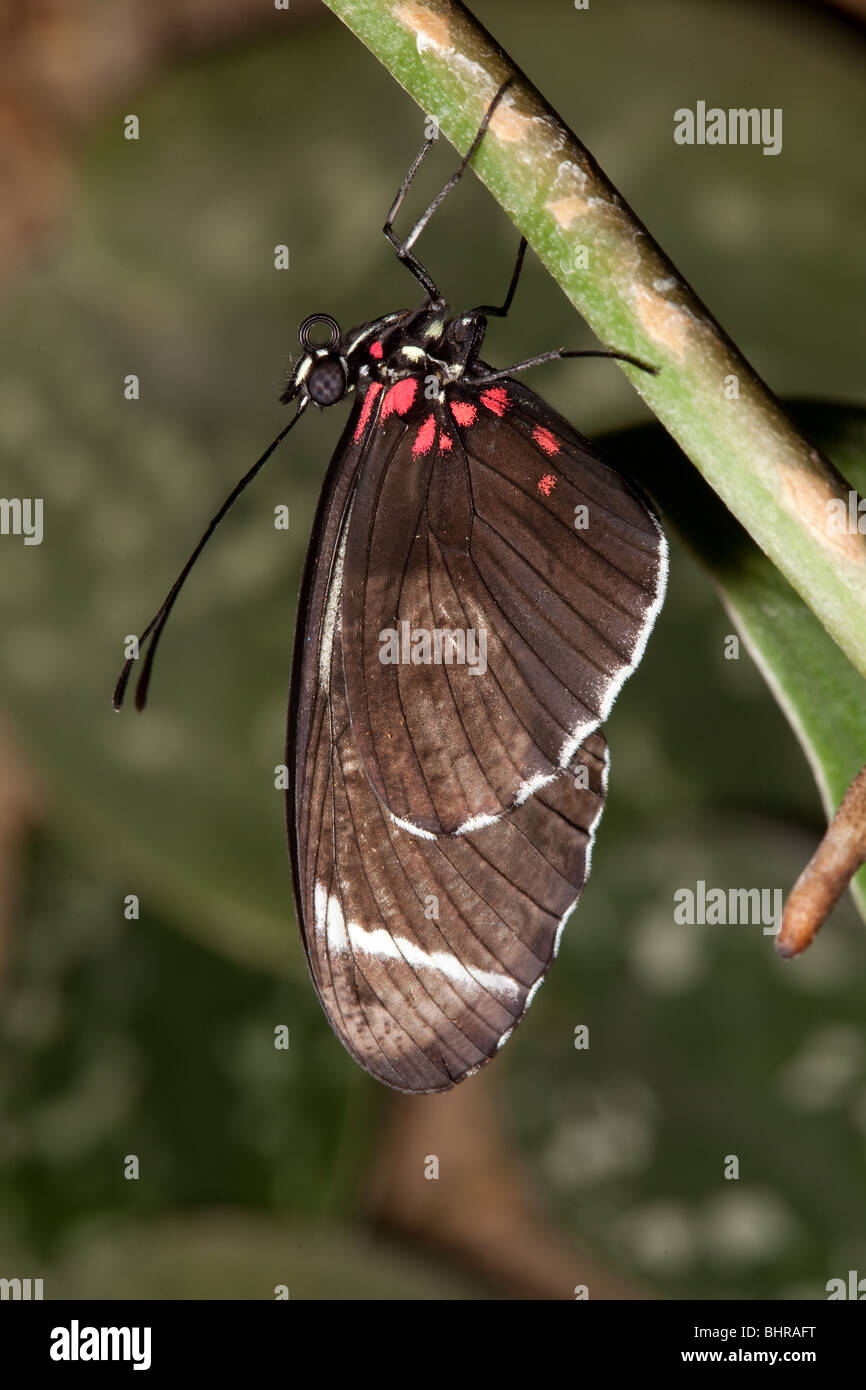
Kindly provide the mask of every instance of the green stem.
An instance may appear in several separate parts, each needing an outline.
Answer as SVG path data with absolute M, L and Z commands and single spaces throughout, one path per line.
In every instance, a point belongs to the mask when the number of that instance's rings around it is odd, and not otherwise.
M 509 75 L 516 78 L 492 123 L 472 166 L 602 342 L 660 367 L 657 377 L 623 365 L 635 388 L 737 518 L 805 600 L 854 665 L 866 676 L 866 536 L 837 531 L 829 524 L 827 504 L 834 498 L 848 499 L 848 487 L 826 458 L 799 433 L 778 403 L 642 225 L 581 143 L 469 12 L 454 0 L 325 0 L 328 5 L 389 70 L 461 152 L 466 151 L 495 92 Z

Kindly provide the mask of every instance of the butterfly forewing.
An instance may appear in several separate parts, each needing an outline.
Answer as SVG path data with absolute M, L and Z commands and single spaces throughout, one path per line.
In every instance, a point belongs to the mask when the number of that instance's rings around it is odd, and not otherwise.
M 303 774 L 307 756 L 306 749 L 318 687 L 329 685 L 329 656 L 334 633 L 342 629 L 342 576 L 345 565 L 346 522 L 351 512 L 359 473 L 367 465 L 374 443 L 378 454 L 387 460 L 405 434 L 405 425 L 396 415 L 376 431 L 369 427 L 378 392 L 375 384 L 357 398 L 325 477 L 311 534 L 299 597 L 293 658 L 289 716 L 289 745 L 296 757 L 289 760 L 290 774 L 297 764 Z M 289 812 L 294 815 L 296 798 L 302 794 L 303 777 L 293 783 Z
M 496 819 L 567 765 L 585 736 L 603 721 L 623 681 L 636 663 L 664 592 L 665 541 L 652 512 L 623 479 L 533 393 L 511 379 L 479 390 L 466 382 L 449 388 L 435 405 L 425 401 L 420 380 L 400 386 L 405 432 L 394 449 L 373 451 L 359 480 L 346 540 L 346 575 L 342 605 L 347 694 L 361 758 L 375 790 L 397 820 L 427 834 L 461 833 Z

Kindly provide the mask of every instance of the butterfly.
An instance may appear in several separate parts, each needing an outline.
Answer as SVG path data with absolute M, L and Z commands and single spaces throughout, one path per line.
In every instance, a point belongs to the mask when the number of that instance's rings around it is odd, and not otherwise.
M 352 401 L 347 422 L 323 482 L 299 596 L 288 721 L 287 829 L 299 925 L 312 979 L 333 1030 L 362 1068 L 393 1089 L 417 1094 L 447 1090 L 492 1058 L 525 1014 L 557 950 L 564 923 L 583 890 L 607 789 L 608 754 L 602 726 L 624 681 L 637 665 L 663 599 L 668 567 L 665 537 L 649 502 L 514 373 L 562 357 L 600 355 L 645 365 L 623 353 L 553 351 L 500 370 L 481 357 L 488 318 L 509 312 L 527 246 L 522 239 L 505 301 L 454 314 L 412 249 L 421 230 L 469 165 L 510 83 L 495 96 L 461 165 L 404 240 L 394 230 L 394 218 L 433 140 L 428 139 L 399 188 L 383 231 L 426 294 L 422 305 L 382 316 L 345 333 L 329 314 L 311 314 L 300 326 L 301 356 L 280 399 L 296 404 L 296 414 L 219 510 L 139 643 L 150 640 L 135 702 L 144 706 L 155 647 L 180 588 L 211 532 L 306 409 Z M 119 708 L 134 664 L 130 659 L 114 693 Z

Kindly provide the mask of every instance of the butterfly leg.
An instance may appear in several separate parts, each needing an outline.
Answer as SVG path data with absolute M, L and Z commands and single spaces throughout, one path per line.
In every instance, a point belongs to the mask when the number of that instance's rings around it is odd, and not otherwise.
M 394 230 L 393 222 L 422 162 L 433 143 L 433 137 L 427 140 L 403 180 L 389 211 L 383 230 L 400 260 L 422 285 L 431 300 L 442 303 L 442 297 L 431 277 L 412 252 L 413 245 L 440 205 L 460 180 L 478 149 L 499 101 L 513 80 L 509 78 L 499 88 L 487 109 L 475 137 L 457 169 L 430 204 L 405 239 L 401 239 Z M 519 253 L 516 273 L 509 291 L 508 304 L 513 294 L 523 255 Z
M 656 375 L 659 369 L 631 355 L 611 349 L 597 349 L 579 350 L 557 349 L 536 356 L 505 368 L 472 377 L 473 386 L 492 383 L 513 374 L 548 362 L 581 357 L 609 358 L 626 362 L 652 375 Z
M 427 271 L 411 252 L 411 245 L 418 233 L 417 226 L 405 241 L 398 237 L 393 227 L 393 222 L 417 173 L 420 166 L 433 144 L 433 139 L 427 139 L 403 179 L 392 204 L 382 230 L 392 245 L 399 259 L 423 286 L 430 299 L 439 300 L 441 296 L 435 284 Z
M 520 243 L 514 268 L 511 279 L 505 299 L 501 305 L 497 306 L 486 304 L 478 306 L 473 312 L 482 313 L 487 316 L 505 317 L 508 313 L 521 275 L 527 244 L 526 237 L 521 237 Z

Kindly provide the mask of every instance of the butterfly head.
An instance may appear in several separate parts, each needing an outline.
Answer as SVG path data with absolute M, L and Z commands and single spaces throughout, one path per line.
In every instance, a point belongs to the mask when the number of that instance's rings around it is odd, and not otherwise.
M 349 368 L 343 347 L 341 330 L 337 322 L 328 315 L 319 313 L 307 317 L 299 327 L 299 340 L 304 354 L 294 371 L 291 380 L 279 399 L 288 403 L 300 395 L 303 406 L 310 402 L 322 408 L 332 405 L 343 399 L 349 388 Z M 327 337 L 322 341 L 321 324 L 327 329 Z

